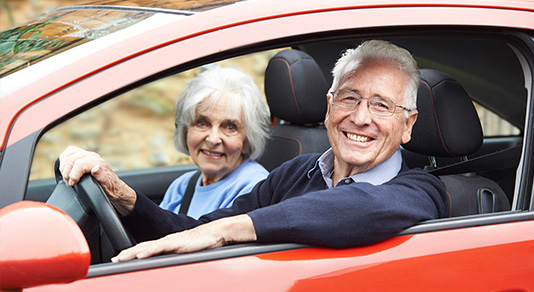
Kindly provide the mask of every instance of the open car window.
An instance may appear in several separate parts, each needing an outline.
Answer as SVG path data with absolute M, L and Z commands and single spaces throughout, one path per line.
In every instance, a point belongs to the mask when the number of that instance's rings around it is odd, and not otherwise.
M 490 110 L 481 105 L 474 102 L 478 114 L 481 122 L 482 130 L 483 128 L 484 137 L 514 136 L 517 136 L 521 134 L 521 132 L 519 128 L 515 126 L 505 119 L 499 116 Z
M 110 164 L 114 171 L 136 170 L 177 165 L 192 164 L 192 160 L 186 155 L 177 151 L 173 143 L 175 112 L 175 103 L 184 90 L 188 81 L 196 76 L 200 71 L 205 70 L 213 66 L 234 67 L 250 75 L 263 93 L 264 73 L 269 60 L 278 50 L 260 52 L 209 64 L 154 81 L 134 89 L 81 113 L 70 119 L 63 122 L 46 132 L 42 137 L 37 145 L 32 165 L 30 180 L 48 179 L 54 177 L 53 166 L 60 153 L 69 145 L 74 145 L 84 149 L 97 152 Z
M 173 145 L 174 123 L 174 107 L 176 100 L 185 88 L 186 82 L 195 76 L 197 72 L 211 66 L 230 66 L 235 67 L 252 76 L 259 88 L 263 91 L 265 69 L 270 58 L 284 47 L 278 49 L 246 54 L 214 63 L 205 63 L 198 67 L 156 80 L 121 94 L 97 106 L 86 110 L 72 118 L 62 122 L 45 133 L 38 142 L 33 160 L 30 181 L 53 178 L 53 165 L 59 154 L 69 145 L 74 145 L 97 152 L 107 160 L 116 172 L 142 170 L 141 174 L 150 174 L 153 169 L 189 164 L 189 169 L 195 168 L 190 158 L 178 152 Z M 391 41 L 410 50 L 422 68 L 437 68 L 455 77 L 467 91 L 474 103 L 486 138 L 505 137 L 482 145 L 480 152 L 473 157 L 520 145 L 526 105 L 523 70 L 515 52 L 507 42 L 494 39 L 474 39 L 464 36 L 452 37 L 447 35 L 442 37 L 433 36 L 428 38 L 414 37 L 391 38 Z M 344 50 L 357 44 L 361 39 L 343 40 L 301 44 L 293 47 L 311 55 L 319 65 L 327 79 L 331 78 L 330 71 L 336 59 Z M 515 184 L 515 170 L 511 170 L 509 174 L 502 176 L 498 173 L 491 173 L 492 177 L 507 180 L 501 183 L 512 201 Z M 498 54 L 500 58 L 494 65 L 496 74 L 487 74 L 479 69 L 481 61 Z M 426 167 L 429 158 L 420 155 L 413 163 L 407 158 L 409 167 Z M 438 164 L 448 164 L 460 161 L 453 159 L 442 159 Z M 153 193 L 160 196 L 164 186 Z M 459 51 L 460 43 L 466 46 Z M 437 46 L 440 50 L 428 50 Z M 503 102 L 503 98 L 509 98 L 508 102 Z M 493 84 L 489 90 L 487 84 Z

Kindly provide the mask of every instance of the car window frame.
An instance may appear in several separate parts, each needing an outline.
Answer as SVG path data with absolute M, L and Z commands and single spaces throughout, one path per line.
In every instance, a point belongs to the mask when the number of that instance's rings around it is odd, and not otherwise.
M 514 199 L 512 203 L 512 211 L 523 210 L 534 211 L 534 191 L 532 186 L 534 182 L 534 117 L 534 57 L 534 38 L 526 33 L 519 32 L 515 32 L 511 34 L 520 40 L 522 45 L 516 47 L 512 47 L 516 52 L 516 56 L 518 57 L 523 68 L 525 79 L 525 87 L 527 91 L 527 102 L 525 116 L 525 123 L 523 137 L 523 144 L 521 158 L 518 168 L 518 172 L 521 176 L 516 179 L 516 186 L 514 192 Z M 530 55 L 531 58 L 526 58 L 525 55 Z

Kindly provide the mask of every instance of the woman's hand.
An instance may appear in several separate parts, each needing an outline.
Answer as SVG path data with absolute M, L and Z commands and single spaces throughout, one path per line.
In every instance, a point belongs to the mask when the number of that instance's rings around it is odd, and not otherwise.
M 60 165 L 59 169 L 66 184 L 72 186 L 78 183 L 83 175 L 89 173 L 96 179 L 108 197 L 110 201 L 119 213 L 124 216 L 130 213 L 134 208 L 137 196 L 134 190 L 121 180 L 111 169 L 109 165 L 101 156 L 94 152 L 87 151 L 74 146 L 70 146 L 60 154 Z

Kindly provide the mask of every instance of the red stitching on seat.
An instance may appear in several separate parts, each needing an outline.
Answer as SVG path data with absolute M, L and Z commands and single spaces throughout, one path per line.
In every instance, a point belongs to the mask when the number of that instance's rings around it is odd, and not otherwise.
M 302 154 L 302 145 L 300 141 L 296 138 L 292 137 L 284 136 L 276 134 L 272 134 L 274 135 L 271 135 L 271 137 L 277 137 L 285 139 L 292 140 L 297 142 L 299 146 L 299 155 Z
M 276 122 L 277 118 L 278 117 L 273 116 L 271 120 L 271 123 L 270 128 L 273 128 Z
M 439 124 L 435 102 L 435 99 L 432 92 L 431 88 L 427 82 L 423 80 L 422 82 L 426 85 L 430 93 L 430 96 L 432 104 L 433 113 L 435 118 L 434 120 L 436 123 L 437 128 L 438 130 L 438 134 L 443 147 L 447 153 L 451 156 L 455 156 L 454 154 L 450 152 L 446 145 L 445 146 L 444 140 L 441 129 Z
M 300 110 L 299 105 L 297 101 L 293 83 L 291 69 L 288 62 L 285 59 L 281 58 L 274 58 L 270 60 L 272 61 L 279 60 L 285 63 L 287 67 L 290 80 L 290 83 L 292 91 L 294 103 L 300 116 L 302 120 L 307 121 L 306 117 L 305 119 L 304 117 Z

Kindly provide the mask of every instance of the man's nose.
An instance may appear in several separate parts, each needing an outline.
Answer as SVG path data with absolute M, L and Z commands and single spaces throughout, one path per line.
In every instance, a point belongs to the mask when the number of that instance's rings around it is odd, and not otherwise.
M 372 116 L 370 112 L 367 99 L 362 99 L 358 105 L 354 108 L 350 115 L 350 119 L 357 125 L 363 125 L 370 124 L 372 120 Z

